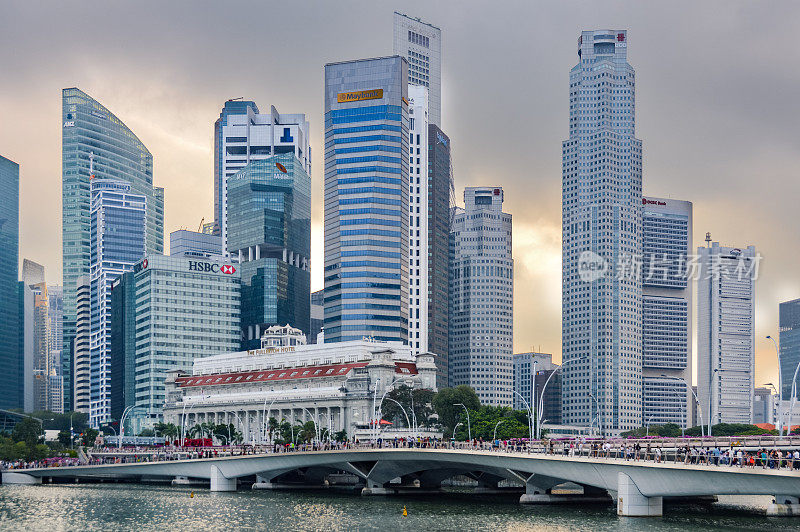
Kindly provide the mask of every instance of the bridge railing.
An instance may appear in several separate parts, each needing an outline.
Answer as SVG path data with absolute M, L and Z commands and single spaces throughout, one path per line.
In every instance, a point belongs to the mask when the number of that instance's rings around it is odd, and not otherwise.
M 580 439 L 576 440 L 502 441 L 484 441 L 460 442 L 436 440 L 379 440 L 375 442 L 332 442 L 301 444 L 295 446 L 267 445 L 202 448 L 142 448 L 134 449 L 96 448 L 88 453 L 89 464 L 80 464 L 77 459 L 44 460 L 31 462 L 15 461 L 0 463 L 0 469 L 16 469 L 66 467 L 91 465 L 156 462 L 215 458 L 219 457 L 346 450 L 406 448 L 425 448 L 499 452 L 520 455 L 547 455 L 571 458 L 586 458 L 635 462 L 680 463 L 687 465 L 750 468 L 763 468 L 800 470 L 800 439 L 775 438 L 769 439 L 720 438 L 714 441 L 704 440 L 645 439 L 637 440 L 610 439 L 606 440 Z

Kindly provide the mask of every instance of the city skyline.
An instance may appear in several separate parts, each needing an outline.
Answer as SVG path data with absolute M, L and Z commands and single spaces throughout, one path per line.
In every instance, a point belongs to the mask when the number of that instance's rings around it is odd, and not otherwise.
M 598 15 L 593 8 L 578 16 L 550 6 L 552 17 L 533 17 L 534 31 L 526 30 L 521 16 L 511 20 L 493 14 L 473 20 L 422 4 L 404 4 L 401 11 L 443 28 L 444 129 L 453 140 L 457 197 L 465 187 L 498 182 L 508 193 L 506 210 L 515 216 L 515 352 L 538 346 L 560 358 L 560 160 L 557 147 L 566 134 L 568 76 L 562 66 L 574 61 L 574 43 L 581 30 L 610 26 L 628 29 L 634 43 L 630 59 L 638 71 L 637 136 L 645 142 L 645 195 L 688 199 L 695 205 L 694 244 L 699 246 L 706 231 L 725 246 L 750 241 L 765 255 L 763 274 L 756 291 L 756 385 L 776 378 L 774 347 L 763 336 L 777 333 L 778 303 L 800 297 L 800 279 L 791 277 L 800 246 L 791 233 L 772 236 L 770 227 L 790 225 L 796 218 L 790 201 L 800 192 L 787 175 L 796 157 L 785 134 L 792 126 L 783 98 L 770 103 L 768 95 L 795 93 L 800 81 L 787 78 L 777 57 L 769 63 L 770 49 L 796 55 L 791 46 L 780 43 L 780 27 L 766 36 L 757 31 L 765 16 L 755 8 L 729 9 L 708 28 L 714 10 L 706 4 L 690 19 L 683 10 L 665 11 L 629 6 Z M 310 18 L 298 11 L 286 10 L 287 25 L 265 38 L 281 44 L 301 25 L 336 20 L 359 39 L 336 41 L 333 30 L 319 37 L 319 45 L 293 50 L 293 63 L 303 65 L 280 76 L 269 75 L 282 63 L 267 57 L 263 71 L 243 69 L 240 59 L 229 55 L 223 76 L 209 76 L 207 55 L 214 43 L 201 24 L 190 33 L 191 19 L 176 28 L 187 42 L 167 45 L 156 36 L 133 51 L 59 42 L 59 51 L 46 46 L 47 38 L 60 38 L 75 14 L 50 7 L 45 14 L 31 12 L 28 6 L 14 4 L 15 17 L 64 21 L 31 50 L 36 32 L 19 36 L 14 28 L 4 28 L 3 37 L 16 43 L 16 54 L 5 61 L 18 75 L 0 90 L 0 110 L 16 127 L 0 130 L 2 154 L 20 164 L 21 200 L 21 260 L 26 257 L 46 264 L 50 283 L 60 284 L 60 130 L 58 90 L 75 85 L 108 107 L 136 133 L 154 154 L 154 184 L 167 189 L 165 233 L 181 227 L 195 228 L 201 217 L 213 219 L 213 140 L 209 131 L 225 99 L 239 96 L 308 114 L 314 158 L 312 213 L 312 289 L 322 288 L 322 158 L 321 66 L 327 61 L 391 54 L 391 40 L 387 38 L 394 6 L 363 12 L 370 25 L 322 5 Z M 497 138 L 469 125 L 476 105 L 514 127 L 514 134 Z M 106 17 L 93 42 L 114 43 L 114 31 L 127 38 L 126 27 L 107 22 L 127 18 L 112 7 L 117 16 Z M 510 41 L 525 54 L 504 43 L 470 42 L 476 31 L 495 31 L 506 22 Z M 757 47 L 726 39 L 749 30 L 759 37 Z M 752 76 L 742 75 L 741 58 L 758 59 Z M 157 53 L 151 46 L 173 46 L 156 63 L 143 62 Z M 488 75 L 469 77 L 476 60 L 485 66 Z M 798 17 L 771 15 L 769 21 L 787 24 Z M 497 64 L 481 63 L 500 53 L 511 56 Z M 64 59 L 64 52 L 80 52 L 82 63 Z M 164 22 L 179 6 L 163 6 Z M 183 65 L 184 53 L 203 58 Z M 684 62 L 678 74 L 664 66 Z M 702 72 L 707 82 L 695 87 L 693 82 Z M 739 206 L 764 216 L 743 216 Z M 780 195 L 764 183 L 781 183 Z M 20 105 L 20 98 L 36 100 L 38 105 Z M 14 67 L 20 56 L 31 64 Z M 532 85 L 538 97 L 530 99 L 528 85 Z M 456 84 L 454 80 L 470 78 L 471 84 Z M 491 81 L 505 75 L 504 85 Z

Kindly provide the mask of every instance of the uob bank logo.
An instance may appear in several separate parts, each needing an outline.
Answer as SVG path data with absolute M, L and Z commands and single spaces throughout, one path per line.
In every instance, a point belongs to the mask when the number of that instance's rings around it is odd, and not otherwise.
M 608 273 L 609 269 L 608 263 L 604 258 L 592 251 L 588 250 L 581 253 L 578 260 L 578 271 L 580 279 L 586 283 L 590 283 L 602 278 Z

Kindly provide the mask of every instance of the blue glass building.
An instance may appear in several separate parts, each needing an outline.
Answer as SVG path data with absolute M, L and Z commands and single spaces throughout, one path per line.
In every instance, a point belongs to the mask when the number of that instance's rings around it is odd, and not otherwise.
M 781 382 L 784 400 L 789 400 L 791 396 L 792 381 L 798 372 L 797 388 L 800 396 L 800 371 L 797 371 L 800 360 L 800 299 L 779 303 L 779 344 L 781 352 Z
M 285 153 L 251 163 L 228 179 L 227 190 L 228 251 L 233 255 L 238 254 L 241 277 L 241 323 L 243 334 L 243 347 L 247 349 L 260 347 L 261 334 L 268 326 L 289 324 L 302 330 L 307 335 L 310 331 L 310 237 L 311 226 L 310 191 L 311 179 L 304 169 L 304 165 L 293 153 Z
M 19 210 L 19 165 L 0 155 L 0 261 L 4 265 L 0 272 L 0 388 L 3 392 L 0 396 L 0 409 L 24 408 L 24 392 L 23 353 L 19 336 L 19 322 L 20 306 L 18 286 Z
M 163 253 L 163 188 L 153 188 L 153 158 L 147 148 L 123 122 L 101 104 L 77 88 L 66 88 L 62 92 L 62 230 L 64 313 L 62 364 L 64 383 L 65 412 L 71 409 L 73 396 L 72 383 L 73 342 L 76 334 L 76 302 L 77 280 L 81 275 L 89 275 L 90 249 L 90 173 L 99 178 L 117 179 L 130 183 L 132 193 L 144 195 L 147 199 L 147 214 L 146 247 L 147 253 Z
M 380 340 L 408 342 L 409 291 L 409 150 L 408 65 L 405 59 L 398 56 L 325 64 L 325 244 L 324 285 L 325 292 L 324 335 L 326 343 L 373 337 Z M 416 295 L 425 291 L 428 287 L 414 287 Z
M 90 400 L 89 421 L 91 426 L 97 427 L 111 419 L 111 323 L 112 319 L 111 292 L 112 282 L 124 273 L 132 270 L 134 265 L 145 255 L 146 215 L 147 198 L 143 195 L 131 193 L 131 186 L 125 182 L 107 179 L 94 179 L 91 183 L 91 189 L 90 316 L 89 344 L 90 348 Z

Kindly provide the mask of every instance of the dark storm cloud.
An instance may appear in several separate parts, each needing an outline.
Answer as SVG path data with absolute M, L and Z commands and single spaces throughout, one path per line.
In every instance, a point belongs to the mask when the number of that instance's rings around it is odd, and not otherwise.
M 443 28 L 443 127 L 453 140 L 457 195 L 468 185 L 501 185 L 507 190 L 505 210 L 513 214 L 516 273 L 515 341 L 518 351 L 535 347 L 560 353 L 560 142 L 567 137 L 567 74 L 576 61 L 576 41 L 581 29 L 629 29 L 629 59 L 637 74 L 637 136 L 644 141 L 644 193 L 694 201 L 696 245 L 707 231 L 725 244 L 755 244 L 765 257 L 757 291 L 757 337 L 775 332 L 778 301 L 800 296 L 798 209 L 800 54 L 795 37 L 800 21 L 800 5 L 790 2 L 404 2 L 395 4 L 368 2 L 6 2 L 0 8 L 0 153 L 22 164 L 22 255 L 46 264 L 51 281 L 60 278 L 60 88 L 77 85 L 102 102 L 130 126 L 154 154 L 156 183 L 166 188 L 167 232 L 182 226 L 194 228 L 202 217 L 211 217 L 211 131 L 223 100 L 240 95 L 285 112 L 305 112 L 311 120 L 314 155 L 314 260 L 321 265 L 322 161 L 322 65 L 328 61 L 391 54 L 391 12 L 396 9 L 421 18 Z M 772 378 L 770 345 L 759 341 L 759 383 Z M 321 272 L 315 267 L 315 284 L 321 285 Z

